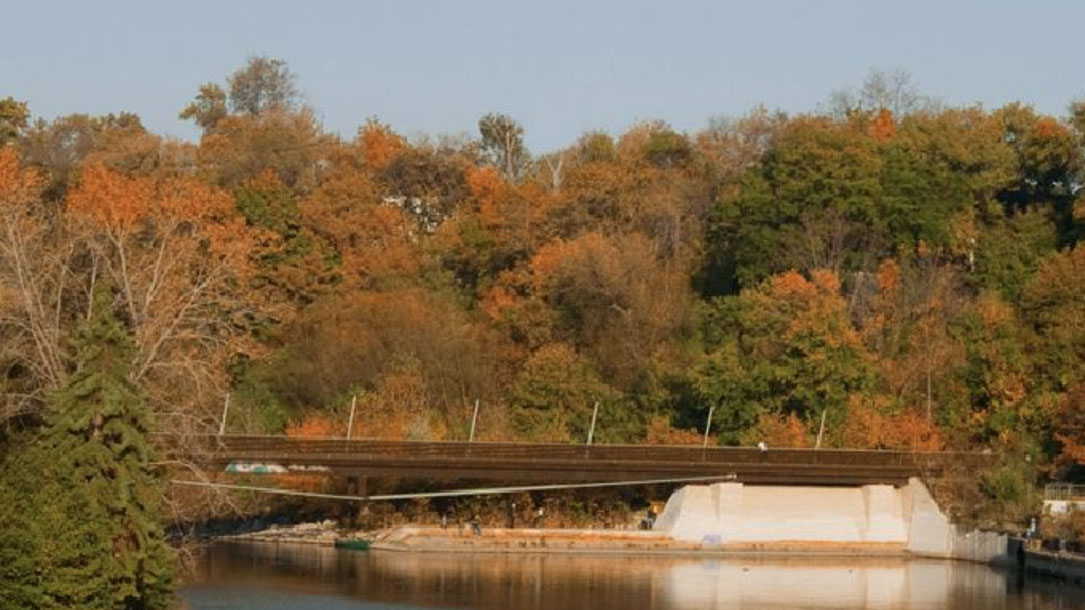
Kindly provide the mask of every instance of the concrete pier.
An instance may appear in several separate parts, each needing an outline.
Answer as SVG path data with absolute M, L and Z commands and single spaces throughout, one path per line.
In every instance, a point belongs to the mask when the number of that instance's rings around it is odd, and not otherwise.
M 905 486 L 875 485 L 852 487 L 757 486 L 732 483 L 684 487 L 673 493 L 654 528 L 676 540 L 718 547 L 722 550 L 860 552 L 966 559 L 985 563 L 1007 559 L 1005 536 L 986 532 L 960 532 L 940 509 L 921 480 L 913 478 Z

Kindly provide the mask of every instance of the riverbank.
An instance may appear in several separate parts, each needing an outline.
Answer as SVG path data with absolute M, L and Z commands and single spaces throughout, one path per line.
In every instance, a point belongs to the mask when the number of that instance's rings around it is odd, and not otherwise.
M 243 541 L 290 544 L 296 544 L 326 546 L 331 547 L 338 540 L 346 537 L 343 528 L 334 521 L 329 520 L 323 521 L 280 526 L 276 525 L 263 530 L 214 537 L 218 540 Z
M 822 556 L 908 557 L 903 545 L 874 543 L 856 544 L 809 541 L 791 541 L 784 543 L 740 543 L 720 544 L 675 539 L 667 533 L 658 531 L 508 528 L 484 528 L 477 534 L 466 529 L 411 525 L 399 527 L 379 533 L 372 539 L 371 549 L 405 552 L 518 553 L 597 553 L 709 555 L 732 554 L 776 554 Z
M 675 539 L 668 532 L 632 530 L 520 528 L 483 527 L 477 535 L 469 527 L 410 524 L 374 531 L 361 531 L 338 528 L 332 521 L 276 527 L 264 531 L 219 537 L 223 540 L 284 544 L 294 544 L 332 547 L 338 541 L 362 539 L 370 541 L 370 549 L 397 552 L 450 553 L 570 553 L 694 555 L 793 555 L 828 557 L 920 557 L 899 543 L 855 543 L 812 541 L 793 541 L 750 543 L 720 543 Z
M 1033 574 L 1065 581 L 1079 585 L 1085 585 L 1085 555 L 1074 553 L 1036 549 L 1027 549 L 1022 552 L 1021 567 L 1029 574 Z

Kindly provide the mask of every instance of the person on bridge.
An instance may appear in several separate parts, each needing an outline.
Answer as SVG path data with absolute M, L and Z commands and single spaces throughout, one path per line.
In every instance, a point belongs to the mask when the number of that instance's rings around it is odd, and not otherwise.
M 757 445 L 758 450 L 763 453 L 767 452 L 768 448 L 767 444 L 763 441 L 759 441 Z
M 481 536 L 482 530 L 480 521 L 478 513 L 474 514 L 469 523 L 472 529 L 472 533 L 476 536 Z

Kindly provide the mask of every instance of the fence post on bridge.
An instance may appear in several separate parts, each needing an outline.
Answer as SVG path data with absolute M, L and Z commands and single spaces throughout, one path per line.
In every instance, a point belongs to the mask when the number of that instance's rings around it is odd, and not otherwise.
M 599 403 L 597 400 L 594 404 L 592 417 L 587 440 L 587 444 L 588 446 L 592 445 L 597 416 L 599 407 Z
M 708 442 L 711 424 L 713 412 L 714 412 L 715 407 L 713 404 L 710 408 L 706 421 L 705 430 L 704 435 L 703 448 L 706 448 Z
M 352 434 L 352 430 L 353 422 L 355 416 L 356 398 L 357 398 L 356 394 L 352 398 L 351 407 L 348 421 L 348 425 L 346 433 L 346 439 L 350 440 Z
M 224 403 L 224 409 L 218 433 L 219 436 L 223 435 L 225 431 L 228 412 L 230 404 L 230 396 L 229 392 L 227 392 Z
M 827 411 L 827 408 L 824 408 L 822 413 L 821 420 L 818 433 L 816 440 L 815 449 L 820 449 L 821 444 L 824 430 Z
M 479 411 L 480 400 L 476 398 L 469 436 L 469 443 L 473 442 L 476 426 L 478 413 Z

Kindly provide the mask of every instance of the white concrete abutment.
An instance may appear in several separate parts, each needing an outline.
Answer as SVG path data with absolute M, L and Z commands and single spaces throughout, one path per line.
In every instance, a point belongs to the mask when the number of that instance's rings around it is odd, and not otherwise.
M 913 477 L 906 486 L 870 485 L 857 487 L 758 486 L 732 482 L 682 487 L 673 494 L 653 528 L 667 533 L 674 539 L 739 551 L 839 552 L 913 555 L 926 557 L 959 558 L 987 562 L 1003 559 L 1006 553 L 1006 536 L 984 532 L 960 532 L 939 508 L 922 481 Z

